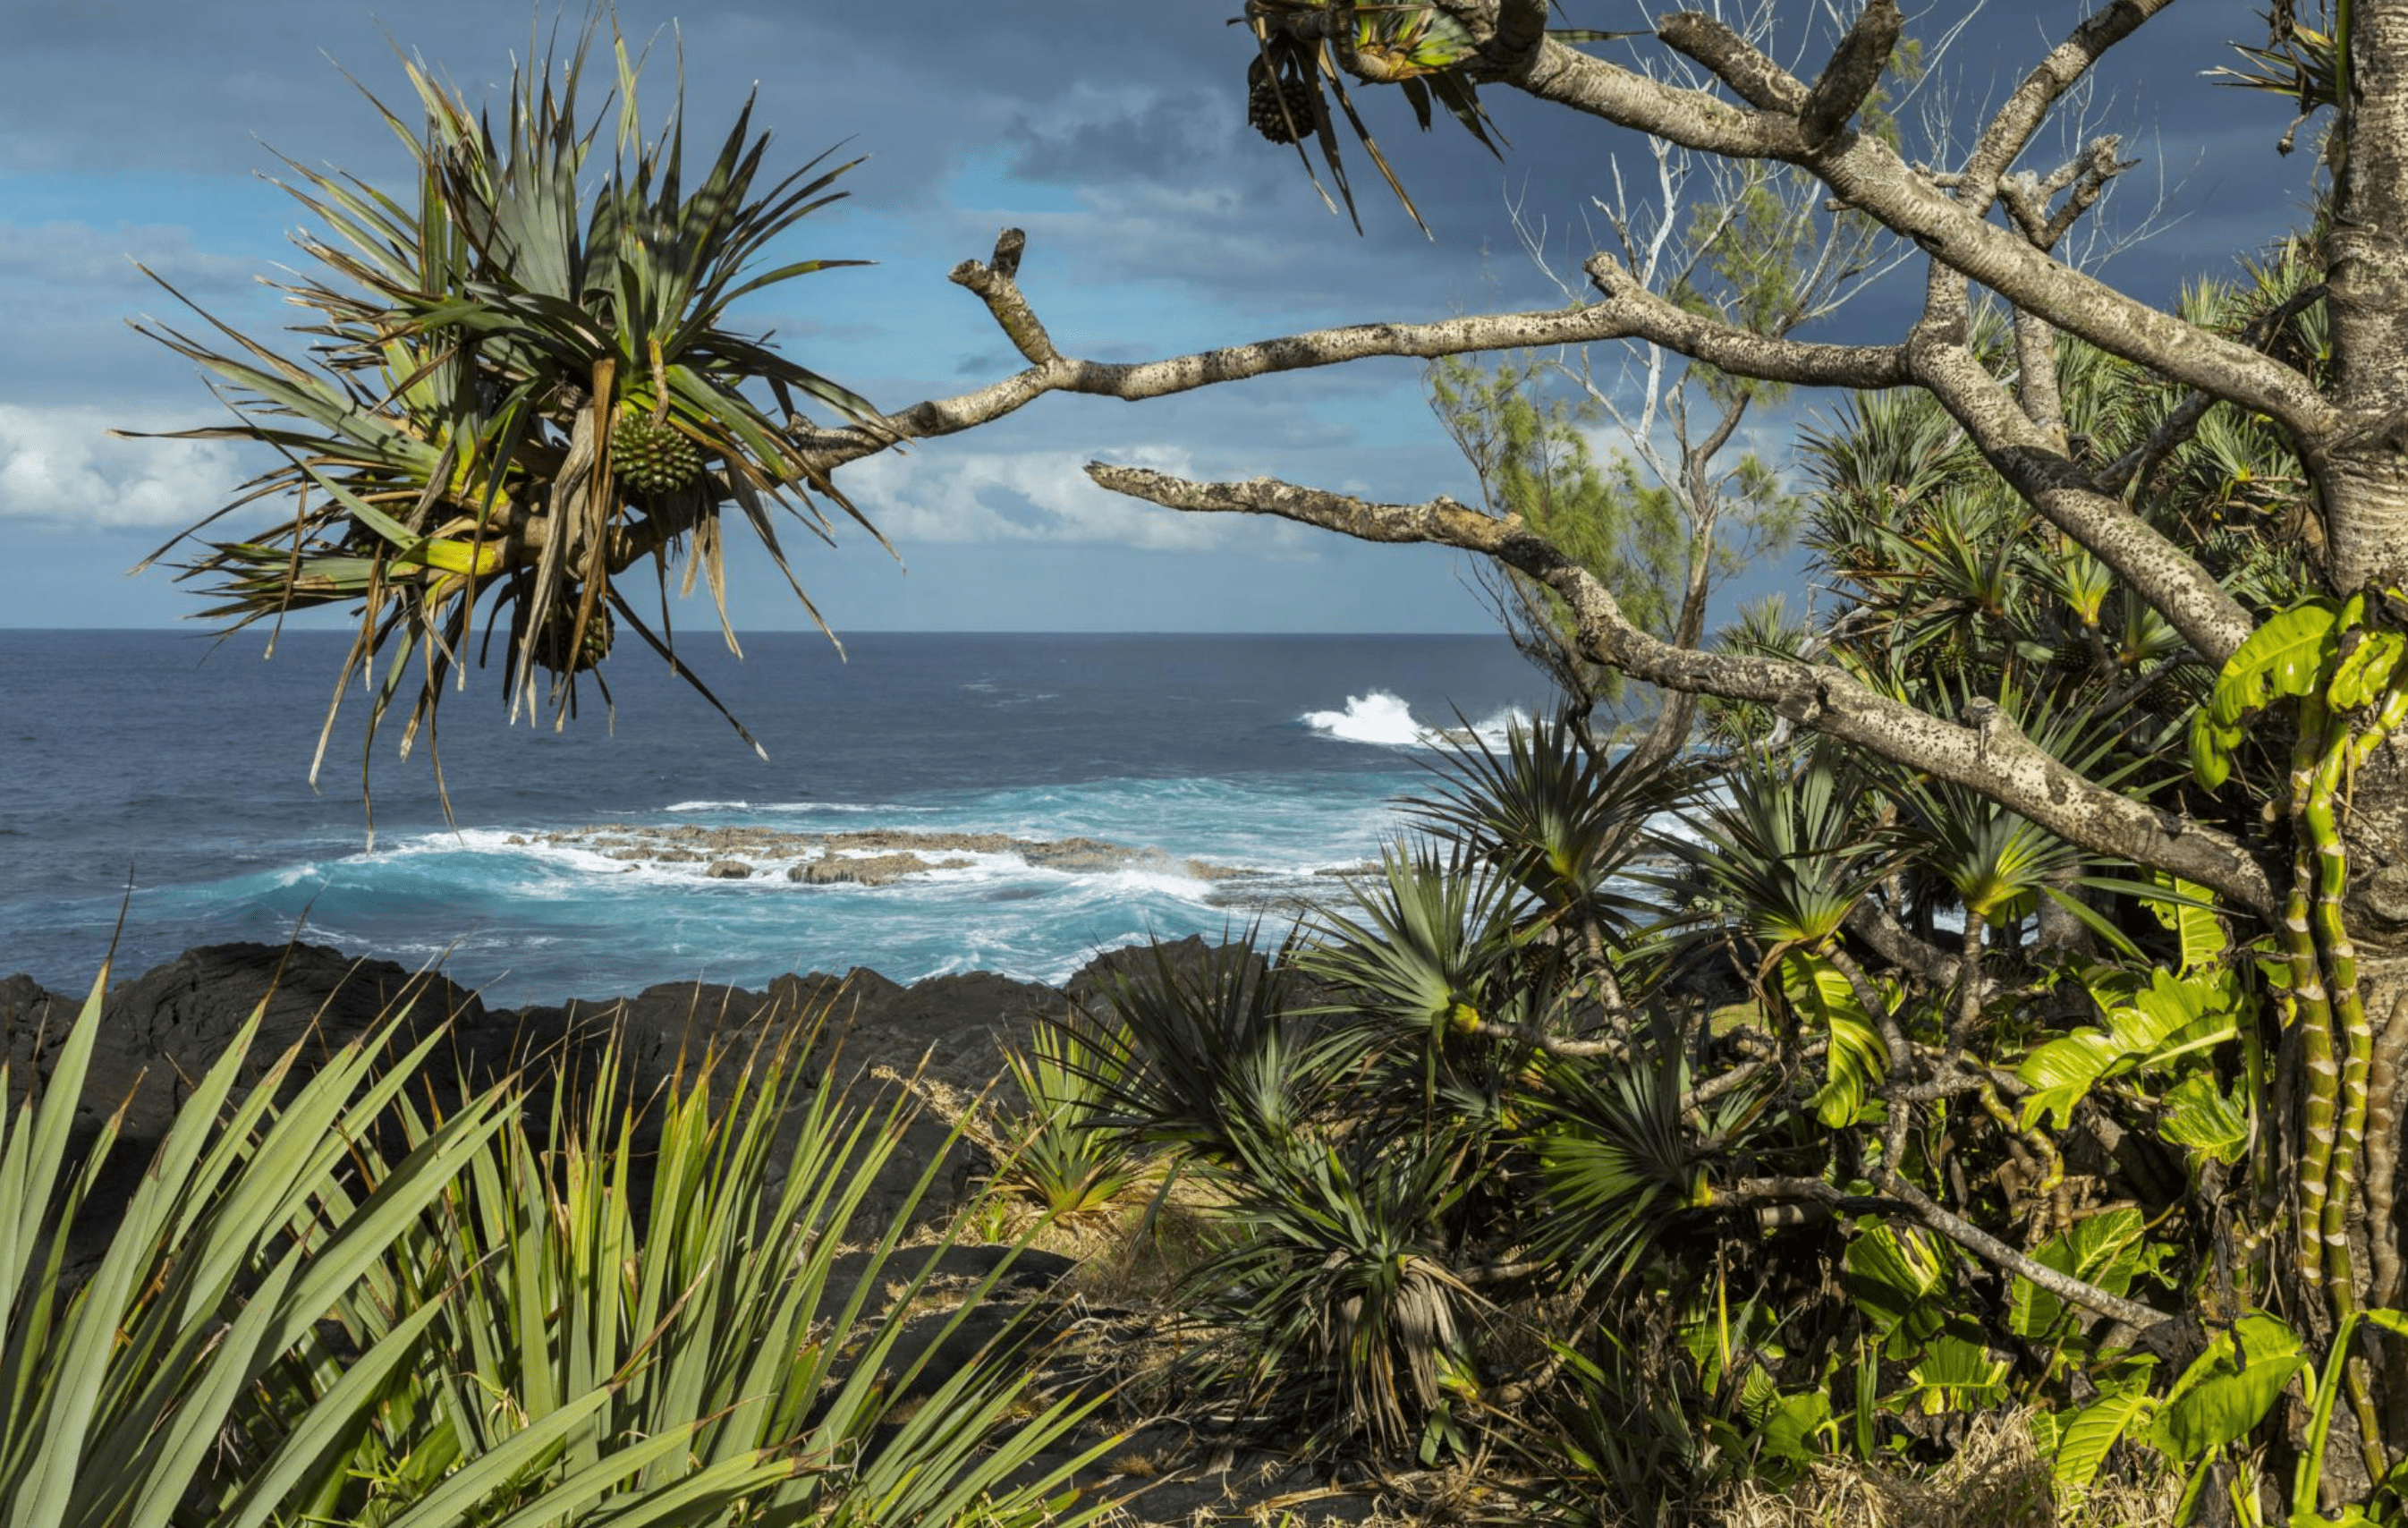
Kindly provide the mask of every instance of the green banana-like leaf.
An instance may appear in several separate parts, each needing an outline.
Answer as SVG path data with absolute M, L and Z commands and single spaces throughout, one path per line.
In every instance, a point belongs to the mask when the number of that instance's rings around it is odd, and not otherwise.
M 1856 1123 L 1866 1116 L 1870 1093 L 1886 1074 L 1888 1053 L 1846 976 L 1824 958 L 1804 952 L 1793 952 L 1781 966 L 1784 990 L 1807 1022 L 1828 1036 L 1826 1083 L 1812 1098 L 1818 1119 L 1834 1129 Z
M 2193 1463 L 2244 1437 L 2271 1412 L 2287 1382 L 2308 1366 L 2299 1337 L 2278 1319 L 2254 1312 L 2214 1337 L 2167 1394 L 2146 1434 L 2151 1444 L 2179 1462 Z
M 2221 1091 L 2212 1072 L 2201 1071 L 2186 1078 L 2165 1095 L 2157 1130 L 2163 1139 L 2227 1164 L 2237 1162 L 2247 1148 L 2250 1133 L 2248 1116 L 2243 1101 Z
M 2214 893 L 2209 888 L 2160 871 L 2152 874 L 2152 882 L 2172 894 L 2146 898 L 2143 902 L 2159 924 L 2177 936 L 2181 951 L 2181 970 L 2186 973 L 2221 961 L 2230 943 L 2215 906 Z
M 2191 743 L 2194 770 L 2201 784 L 2213 788 L 2229 777 L 2232 752 L 2241 742 L 2245 718 L 2280 699 L 2319 695 L 2324 691 L 2335 655 L 2341 625 L 2339 602 L 2318 597 L 2274 615 L 2253 632 L 2225 664 L 2210 698 L 2195 718 Z
M 2137 1208 L 2121 1208 L 2088 1217 L 2048 1239 L 2032 1256 L 2046 1266 L 2120 1296 L 2128 1291 L 2133 1279 L 2150 1261 L 2143 1238 L 2144 1219 Z M 2008 1319 L 2009 1331 L 2027 1340 L 2042 1340 L 2052 1334 L 2066 1308 L 2057 1296 L 2018 1275 L 2011 1285 Z
M 1925 1345 L 1908 1371 L 1914 1400 L 1926 1415 L 1980 1409 L 2000 1404 L 2007 1395 L 2006 1377 L 2012 1365 L 2007 1358 L 1993 1356 L 1981 1335 L 1980 1327 L 1970 1321 L 1957 1321 Z
M 1870 1319 L 1889 1357 L 1904 1357 L 1938 1333 L 1941 1323 L 1940 1306 L 1951 1281 L 1950 1269 L 1942 1255 L 1916 1230 L 1876 1226 L 1849 1241 L 1843 1259 L 1842 1283 L 1852 1300 Z
M 2102 1028 L 2083 1030 L 2038 1046 L 2017 1069 L 2017 1076 L 2033 1089 L 2023 1102 L 2020 1123 L 2027 1130 L 2043 1114 L 2053 1117 L 2057 1130 L 2069 1128 L 2071 1109 L 2097 1083 L 2137 1068 L 2162 1064 L 2231 1038 L 2246 1002 L 2229 969 L 2217 969 L 2184 977 L 2158 970 L 2148 987 L 2136 990 L 2129 1004 L 2111 1010 Z
M 2109 1451 L 2128 1434 L 2146 1430 L 2157 1407 L 2148 1390 L 2148 1372 L 2101 1389 L 2099 1398 L 2059 1423 L 2051 1463 L 2052 1478 L 2061 1491 L 2081 1492 L 2094 1481 Z
M 2326 703 L 2336 712 L 2364 709 L 2379 700 L 2389 685 L 2404 649 L 2408 651 L 2408 638 L 2394 630 L 2361 631 L 2358 641 L 2336 662 L 2326 693 Z

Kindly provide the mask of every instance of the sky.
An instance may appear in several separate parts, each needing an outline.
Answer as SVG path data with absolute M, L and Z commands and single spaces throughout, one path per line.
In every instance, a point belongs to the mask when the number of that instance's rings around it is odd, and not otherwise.
M 1653 171 L 1636 136 L 1491 89 L 1484 96 L 1509 145 L 1497 159 L 1447 122 L 1424 136 L 1394 92 L 1360 91 L 1361 107 L 1436 235 L 1425 238 L 1354 156 L 1364 232 L 1326 209 L 1294 152 L 1263 142 L 1244 123 L 1248 35 L 1225 23 L 1237 0 L 1013 0 L 1006 6 L 622 0 L 618 24 L 632 40 L 658 39 L 645 100 L 664 101 L 681 45 L 690 123 L 714 141 L 749 91 L 781 167 L 829 149 L 867 159 L 845 177 L 849 198 L 810 218 L 774 253 L 876 261 L 789 282 L 739 314 L 794 355 L 893 411 L 1006 376 L 1018 362 L 978 302 L 944 278 L 1011 224 L 1030 233 L 1020 283 L 1066 353 L 1130 361 L 1338 324 L 1558 304 L 1563 298 L 1523 247 L 1533 238 L 1555 270 L 1575 272 L 1599 229 L 1592 200 Z M 163 565 L 129 570 L 265 464 L 224 443 L 114 439 L 110 429 L 173 431 L 225 417 L 187 363 L 128 327 L 144 315 L 189 323 L 136 261 L 238 329 L 265 338 L 291 314 L 260 281 L 291 260 L 303 209 L 273 183 L 282 156 L 397 185 L 402 152 L 361 92 L 398 104 L 408 93 L 394 49 L 413 50 L 478 100 L 498 92 L 533 29 L 486 0 L 254 0 L 237 12 L 182 0 L 6 0 L 0 84 L 0 627 L 166 627 L 203 603 Z M 803 583 L 839 630 L 1484 631 L 1491 624 L 1467 569 L 1440 549 L 1369 547 L 1273 522 L 1190 517 L 1104 495 L 1078 468 L 1098 456 L 1210 478 L 1269 474 L 1382 498 L 1478 497 L 1475 480 L 1429 412 L 1417 364 L 1392 360 L 1258 381 L 1139 405 L 1054 396 L 996 425 L 849 468 L 838 480 L 896 545 L 900 564 L 858 532 L 797 556 Z M 2102 209 L 2096 269 L 2126 291 L 2160 302 L 2300 221 L 2312 156 L 2275 152 L 2291 112 L 2277 97 L 2214 88 L 2197 78 L 2263 30 L 2251 3 L 2183 0 L 2108 57 L 2082 119 L 2143 159 Z M 2004 93 L 2086 8 L 2050 0 L 1909 6 L 1909 35 L 1934 42 L 1965 22 L 1906 108 L 1960 122 Z M 1892 339 L 1919 282 L 1911 262 L 1825 324 L 1818 338 Z M 793 628 L 808 620 L 763 558 L 739 555 L 731 606 L 740 629 Z M 1757 414 L 1741 441 L 1789 472 L 1795 434 L 1832 400 L 1805 398 Z M 1563 0 L 1569 23 L 1620 29 L 1647 24 L 1631 0 Z M 1796 582 L 1793 560 L 1758 568 L 1742 592 Z M 1624 64 L 1667 57 L 1646 38 L 1604 50 Z M 2027 163 L 2062 158 L 2065 139 L 2044 137 Z

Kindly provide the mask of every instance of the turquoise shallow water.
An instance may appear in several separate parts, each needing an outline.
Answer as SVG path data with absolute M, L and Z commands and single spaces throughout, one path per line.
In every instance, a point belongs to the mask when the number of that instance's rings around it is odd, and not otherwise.
M 377 844 L 367 849 L 356 719 L 338 726 L 319 795 L 304 780 L 344 636 L 288 633 L 270 663 L 250 639 L 217 649 L 177 633 L 0 631 L 0 966 L 63 987 L 89 981 L 122 902 L 127 915 L 119 969 L 135 970 L 200 942 L 308 936 L 361 955 L 444 962 L 454 976 L 511 1002 L 613 992 L 697 976 L 754 986 L 782 972 L 869 965 L 899 980 L 971 968 L 1058 981 L 1103 947 L 1284 919 L 1297 900 L 1335 887 L 1313 872 L 1361 861 L 1399 827 L 1390 799 L 1426 786 L 1459 717 L 1490 734 L 1544 703 L 1544 683 L 1497 638 L 868 635 L 848 639 L 849 662 L 801 633 L 748 637 L 746 663 L 710 658 L 703 676 L 769 749 L 766 764 L 667 674 L 633 660 L 614 665 L 615 726 L 594 705 L 565 734 L 507 723 L 493 673 L 447 701 L 440 741 L 456 824 L 446 827 L 423 758 L 395 760 L 388 739 L 371 760 Z M 968 866 L 883 887 L 796 885 L 775 868 L 751 881 L 707 881 L 687 865 L 635 868 L 577 846 L 509 842 L 603 823 L 841 831 L 875 828 L 1101 839 L 1265 873 L 1218 884 L 1159 870 L 1053 871 L 986 854 Z

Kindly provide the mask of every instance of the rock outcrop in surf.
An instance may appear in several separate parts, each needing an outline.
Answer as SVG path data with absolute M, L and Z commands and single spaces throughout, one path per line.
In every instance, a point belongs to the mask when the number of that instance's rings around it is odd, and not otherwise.
M 695 867 L 695 874 L 710 878 L 742 879 L 760 873 L 762 861 L 788 862 L 784 878 L 800 884 L 882 886 L 911 876 L 972 866 L 965 854 L 1011 857 L 1033 868 L 1077 873 L 1128 872 L 1174 875 L 1206 882 L 1257 877 L 1264 872 L 1172 855 L 1159 847 L 1127 845 L 1084 837 L 1052 840 L 1021 839 L 1004 833 L 879 829 L 827 832 L 792 831 L 756 826 L 645 825 L 612 823 L 509 838 L 509 843 L 580 849 L 632 866 Z

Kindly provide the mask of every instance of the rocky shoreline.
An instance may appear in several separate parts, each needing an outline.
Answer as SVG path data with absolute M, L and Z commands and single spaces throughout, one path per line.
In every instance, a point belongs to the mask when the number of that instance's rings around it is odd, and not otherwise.
M 636 868 L 672 869 L 712 879 L 747 879 L 781 871 L 787 880 L 802 884 L 882 886 L 911 876 L 974 866 L 971 855 L 1014 858 L 1027 867 L 1076 873 L 1135 871 L 1211 882 L 1264 877 L 1267 872 L 1172 855 L 1159 847 L 1125 845 L 1081 836 L 1057 841 L 1023 839 L 998 833 L 877 829 L 831 832 L 788 831 L 760 827 L 658 826 L 611 823 L 531 835 L 510 835 L 508 843 L 582 850 Z
M 1093 996 L 1116 972 L 1156 958 L 1144 948 L 1099 955 L 1060 988 L 982 972 L 936 976 L 905 986 L 869 970 L 782 975 L 761 991 L 706 983 L 660 984 L 630 996 L 495 1008 L 445 976 L 319 945 L 237 944 L 196 947 L 148 973 L 111 984 L 76 1132 L 79 1152 L 121 1106 L 119 1141 L 87 1204 L 98 1218 L 75 1252 L 94 1255 L 109 1205 L 123 1204 L 190 1088 L 222 1054 L 255 1010 L 262 1021 L 245 1070 L 253 1081 L 287 1048 L 329 1051 L 406 1007 L 412 1031 L 447 1027 L 450 1056 L 437 1059 L 426 1074 L 438 1087 L 459 1078 L 479 1086 L 531 1060 L 545 1069 L 589 1076 L 609 1037 L 619 1042 L 623 1084 L 633 1099 L 648 1099 L 681 1070 L 691 1074 L 707 1054 L 730 1077 L 755 1046 L 825 1021 L 833 1040 L 823 1044 L 827 1079 L 876 1088 L 917 1074 L 925 1092 L 972 1099 L 1002 1070 L 1002 1045 L 1021 1042 L 1033 1025 Z M 50 990 L 22 973 L 0 978 L 0 1059 L 7 1067 L 9 1105 L 46 1077 L 84 995 Z M 929 1111 L 915 1122 L 864 1212 L 869 1224 L 897 1204 L 932 1157 L 947 1150 L 953 1121 Z M 918 1208 L 924 1221 L 948 1218 L 969 1189 L 975 1166 L 963 1153 Z M 1200 959 L 1209 947 L 1197 938 L 1159 947 L 1174 964 Z

